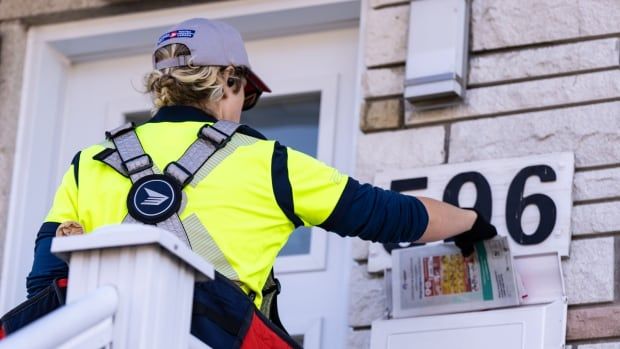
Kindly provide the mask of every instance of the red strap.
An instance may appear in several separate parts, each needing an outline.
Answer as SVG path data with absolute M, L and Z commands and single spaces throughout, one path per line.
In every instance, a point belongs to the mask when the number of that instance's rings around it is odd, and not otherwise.
M 57 282 L 57 286 L 61 288 L 66 288 L 68 284 L 68 279 L 66 278 L 62 278 L 64 279 L 58 279 Z
M 274 332 L 265 324 L 261 320 L 256 314 L 254 314 L 248 331 L 243 339 L 241 349 L 271 348 L 274 349 L 289 349 L 292 347 Z
M 1 325 L 0 327 L 0 340 L 4 339 L 6 336 L 4 329 Z

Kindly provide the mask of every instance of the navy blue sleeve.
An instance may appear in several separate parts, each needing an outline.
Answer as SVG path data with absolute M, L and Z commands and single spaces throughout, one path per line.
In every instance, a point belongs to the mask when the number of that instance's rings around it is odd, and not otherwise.
M 324 229 L 334 232 L 342 236 L 355 236 L 375 242 L 389 243 L 408 242 L 416 241 L 422 236 L 428 225 L 428 213 L 421 201 L 414 197 L 383 189 L 367 184 L 360 185 L 355 179 L 349 178 L 348 182 L 340 199 L 335 209 L 325 222 L 320 225 Z
M 46 222 L 41 227 L 37 235 L 34 252 L 34 260 L 32 269 L 27 278 L 26 283 L 28 295 L 27 297 L 30 298 L 43 289 L 52 283 L 54 279 L 58 278 L 67 277 L 68 273 L 68 267 L 66 263 L 51 253 L 50 249 L 52 240 L 55 236 L 56 230 L 60 224 L 52 222 Z

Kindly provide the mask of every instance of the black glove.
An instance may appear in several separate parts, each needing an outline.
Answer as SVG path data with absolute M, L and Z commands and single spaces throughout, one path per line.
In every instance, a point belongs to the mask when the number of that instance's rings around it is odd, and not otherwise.
M 471 255 L 474 251 L 474 247 L 475 243 L 483 240 L 490 239 L 496 236 L 497 232 L 496 228 L 485 219 L 479 212 L 474 210 L 477 215 L 477 217 L 471 229 L 454 237 L 455 244 L 459 247 L 464 257 Z

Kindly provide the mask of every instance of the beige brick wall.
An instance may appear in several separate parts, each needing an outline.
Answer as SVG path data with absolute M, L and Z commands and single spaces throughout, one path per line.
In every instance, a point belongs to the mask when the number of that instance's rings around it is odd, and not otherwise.
M 620 348 L 620 344 L 608 339 L 620 336 L 620 289 L 618 279 L 620 264 L 620 80 L 620 2 L 613 0 L 580 1 L 576 0 L 524 1 L 473 0 L 472 9 L 468 88 L 465 101 L 453 107 L 427 111 L 416 111 L 403 99 L 408 11 L 408 1 L 373 0 L 368 3 L 364 58 L 366 68 L 362 75 L 364 104 L 360 125 L 365 134 L 358 143 L 358 177 L 371 181 L 375 172 L 383 167 L 395 168 L 420 167 L 435 163 L 449 163 L 520 156 L 561 151 L 574 151 L 576 160 L 571 255 L 563 263 L 569 306 L 568 337 L 574 348 Z M 351 248 L 356 265 L 351 272 L 350 310 L 349 323 L 353 330 L 349 342 L 351 348 L 367 348 L 370 322 L 383 316 L 383 276 L 367 273 L 368 244 L 357 239 Z M 380 150 L 379 154 L 367 155 L 370 149 Z M 403 161 L 404 153 L 416 154 Z M 393 135 L 404 135 L 396 141 Z M 403 109 L 394 108 L 402 102 Z M 372 297 L 362 291 L 368 289 Z

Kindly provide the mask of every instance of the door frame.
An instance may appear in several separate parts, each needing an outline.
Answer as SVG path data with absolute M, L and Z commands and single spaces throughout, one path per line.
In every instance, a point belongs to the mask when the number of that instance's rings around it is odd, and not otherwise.
M 21 301 L 25 295 L 25 276 L 31 265 L 34 245 L 34 236 L 52 201 L 54 193 L 44 175 L 57 173 L 64 164 L 54 163 L 52 154 L 58 149 L 61 132 L 65 81 L 71 64 L 148 52 L 153 48 L 149 45 L 144 46 L 167 28 L 187 18 L 187 13 L 224 20 L 238 28 L 246 40 L 324 30 L 359 26 L 362 0 L 237 0 L 77 21 L 66 23 L 32 27 L 28 32 L 15 155 L 0 284 L 0 312 L 5 312 Z M 358 56 L 354 111 L 358 112 L 362 94 L 359 90 L 362 67 Z

